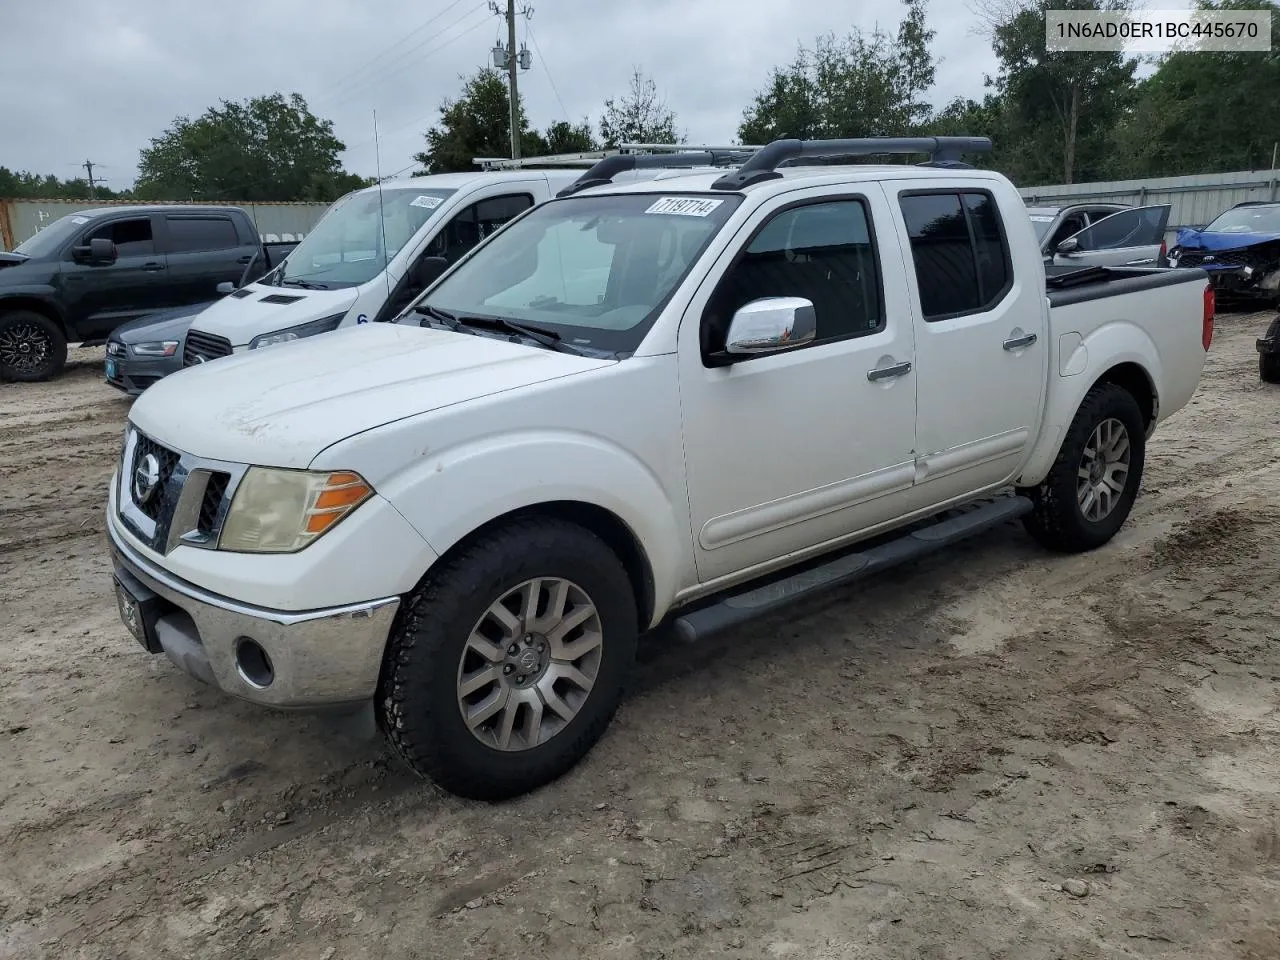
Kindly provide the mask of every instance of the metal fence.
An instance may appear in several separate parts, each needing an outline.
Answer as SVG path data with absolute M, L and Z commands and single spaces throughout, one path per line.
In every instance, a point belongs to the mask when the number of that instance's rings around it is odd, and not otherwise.
M 90 209 L 134 205 L 137 201 L 101 201 L 97 202 L 58 200 L 17 200 L 0 198 L 0 249 L 10 250 L 54 221 L 66 215 Z M 254 220 L 264 242 L 299 240 L 308 233 L 330 205 L 322 203 L 283 202 L 251 203 L 247 202 L 232 202 L 227 205 L 242 207 Z M 182 202 L 174 202 L 173 206 L 183 206 Z
M 1065 205 L 1070 203 L 1097 202 L 1125 203 L 1137 206 L 1168 203 L 1172 206 L 1168 223 L 1170 233 L 1182 227 L 1204 227 L 1224 210 L 1241 201 L 1276 200 L 1280 195 L 1280 170 L 1265 170 L 1222 173 L 1191 176 L 1028 187 L 1019 188 L 1019 192 L 1029 205 Z

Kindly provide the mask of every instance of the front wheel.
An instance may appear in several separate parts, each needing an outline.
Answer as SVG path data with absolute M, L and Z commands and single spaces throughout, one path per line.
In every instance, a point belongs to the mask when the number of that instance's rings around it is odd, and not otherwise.
M 49 379 L 61 371 L 67 359 L 67 341 L 58 324 L 43 314 L 26 310 L 15 310 L 0 314 L 0 379 L 21 382 L 34 382 Z
M 1138 492 L 1145 460 L 1145 427 L 1142 414 L 1133 394 L 1114 383 L 1096 384 L 1085 397 L 1065 437 L 1057 459 L 1044 481 L 1036 487 L 1020 491 L 1031 498 L 1035 508 L 1024 520 L 1025 527 L 1038 542 L 1050 549 L 1068 553 L 1088 551 L 1106 543 L 1117 533 L 1129 515 Z
M 478 800 L 501 800 L 531 791 L 561 776 L 585 756 L 606 730 L 620 702 L 625 677 L 634 661 L 639 620 L 632 586 L 623 565 L 603 541 L 580 526 L 551 520 L 530 518 L 483 535 L 432 574 L 407 601 L 390 639 L 378 695 L 380 723 L 395 751 L 412 770 L 457 795 Z

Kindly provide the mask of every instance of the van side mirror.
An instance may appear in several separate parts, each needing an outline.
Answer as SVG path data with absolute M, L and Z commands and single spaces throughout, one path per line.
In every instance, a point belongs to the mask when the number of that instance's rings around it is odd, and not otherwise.
M 736 311 L 731 320 L 726 340 L 725 352 L 734 358 L 779 352 L 814 340 L 816 336 L 816 313 L 813 303 L 807 299 L 796 297 L 768 297 L 749 302 Z
M 220 295 L 227 295 L 233 293 L 236 288 L 235 284 L 230 281 L 224 281 L 217 284 L 216 288 L 216 293 Z
M 78 262 L 99 265 L 114 263 L 118 256 L 116 245 L 110 239 L 102 238 L 91 238 L 88 244 L 75 247 L 72 252 L 74 259 Z
M 1079 250 L 1079 240 L 1075 237 L 1069 237 L 1056 244 L 1055 252 L 1059 254 L 1069 255 Z

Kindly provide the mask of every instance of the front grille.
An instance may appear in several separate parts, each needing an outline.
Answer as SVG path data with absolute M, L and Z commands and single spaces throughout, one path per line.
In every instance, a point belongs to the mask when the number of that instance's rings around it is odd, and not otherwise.
M 161 377 L 153 375 L 131 375 L 129 379 L 131 380 L 134 387 L 140 390 L 145 390 L 156 383 Z
M 230 474 L 218 471 L 210 474 L 201 504 L 197 530 L 202 535 L 211 536 L 217 532 L 218 528 L 217 522 L 221 506 L 231 479 Z
M 190 328 L 187 333 L 183 356 L 183 367 L 190 366 L 232 354 L 232 347 L 230 342 L 227 338 L 206 333 Z
M 1179 260 L 1179 267 L 1195 267 L 1204 266 L 1210 269 L 1217 267 L 1235 267 L 1248 265 L 1253 258 L 1248 251 L 1237 251 L 1235 252 L 1211 253 L 1186 253 Z
M 172 512 L 173 502 L 170 490 L 170 481 L 179 461 L 179 454 L 159 444 L 142 434 L 137 433 L 130 475 L 127 478 L 133 490 L 134 477 L 149 454 L 155 457 L 159 467 L 159 481 L 153 493 L 143 502 L 138 502 L 135 493 L 134 497 L 135 504 L 140 511 L 154 522 Z

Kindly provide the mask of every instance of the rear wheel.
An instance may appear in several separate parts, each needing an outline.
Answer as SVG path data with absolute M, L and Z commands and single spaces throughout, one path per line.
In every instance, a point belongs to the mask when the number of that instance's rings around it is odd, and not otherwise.
M 1021 491 L 1032 499 L 1034 510 L 1023 522 L 1030 534 L 1045 547 L 1062 552 L 1083 552 L 1103 545 L 1117 533 L 1129 515 L 1139 488 L 1145 460 L 1145 423 L 1137 402 L 1130 392 L 1115 384 L 1102 382 L 1089 391 L 1068 430 L 1058 456 L 1048 476 L 1039 486 Z
M 45 315 L 33 311 L 16 310 L 0 314 L 0 379 L 21 382 L 33 382 L 51 378 L 63 369 L 67 356 L 67 341 L 59 325 Z
M 552 520 L 530 519 L 484 534 L 430 576 L 406 603 L 390 641 L 378 698 L 380 722 L 393 748 L 412 770 L 456 794 L 473 799 L 498 800 L 528 792 L 561 776 L 587 754 L 606 729 L 619 704 L 624 680 L 634 658 L 639 623 L 633 590 L 622 563 L 601 540 L 583 528 Z
M 1269 383 L 1280 383 L 1280 353 L 1275 352 L 1259 353 L 1259 374 L 1261 381 Z M 1271 341 L 1273 347 L 1280 345 L 1280 318 L 1273 320 L 1266 332 L 1264 339 Z

